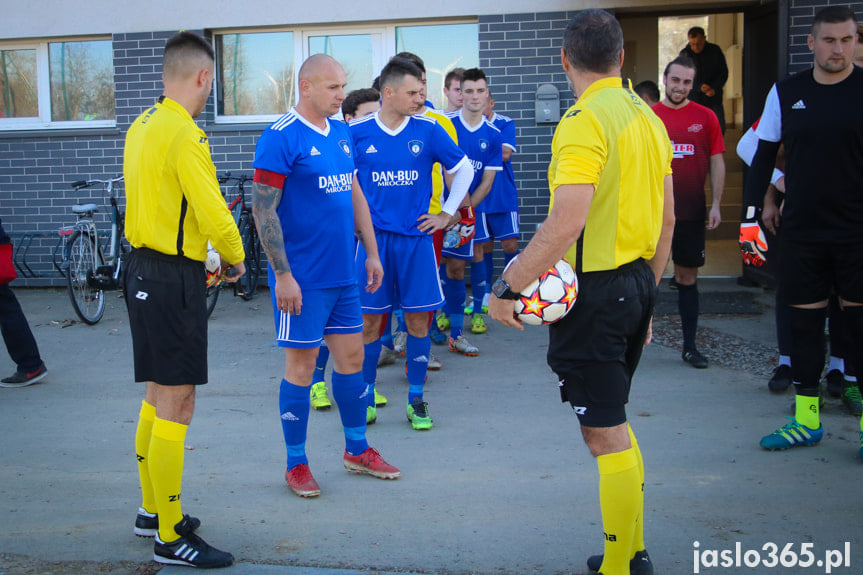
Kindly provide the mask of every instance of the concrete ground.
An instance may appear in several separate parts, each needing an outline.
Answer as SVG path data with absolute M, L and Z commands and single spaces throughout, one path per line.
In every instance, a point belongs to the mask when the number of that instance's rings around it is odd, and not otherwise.
M 274 345 L 269 293 L 265 290 L 248 303 L 224 293 L 210 322 L 210 383 L 199 390 L 196 416 L 188 432 L 183 492 L 184 510 L 203 519 L 200 534 L 212 544 L 235 553 L 238 563 L 223 573 L 330 573 L 330 568 L 379 573 L 520 574 L 586 573 L 585 557 L 602 550 L 596 464 L 582 443 L 573 411 L 559 401 L 556 379 L 545 364 L 546 329 L 527 327 L 523 333 L 489 322 L 488 334 L 469 338 L 481 349 L 479 358 L 457 356 L 436 345 L 432 351 L 444 361 L 444 370 L 430 375 L 425 395 L 436 426 L 429 432 L 413 432 L 405 417 L 407 385 L 402 361 L 379 371 L 379 390 L 390 399 L 368 434 L 371 443 L 404 474 L 395 482 L 348 474 L 342 467 L 343 437 L 336 409 L 311 413 L 307 451 L 323 495 L 315 499 L 296 498 L 284 484 L 285 453 L 276 401 L 285 357 Z M 658 573 L 861 573 L 859 484 L 863 469 L 857 443 L 860 421 L 846 414 L 838 400 L 829 399 L 823 415 L 826 437 L 819 446 L 772 453 L 760 449 L 758 439 L 785 423 L 793 395 L 770 395 L 763 376 L 719 364 L 698 372 L 680 361 L 678 350 L 653 344 L 647 349 L 634 384 L 628 414 L 643 451 L 646 469 L 645 537 Z M 132 382 L 131 343 L 123 301 L 113 292 L 104 318 L 96 327 L 78 323 L 64 290 L 17 289 L 50 372 L 45 381 L 23 389 L 0 389 L 0 552 L 53 561 L 149 561 L 153 543 L 132 536 L 133 517 L 140 502 L 133 438 L 143 387 Z M 752 342 L 773 342 L 770 293 L 759 295 L 765 314 L 706 318 L 701 324 Z M 811 567 L 733 567 L 737 551 L 752 562 L 754 549 L 767 562 L 771 543 L 799 554 L 810 545 L 814 556 Z M 843 550 L 850 541 L 848 564 L 828 570 L 828 550 Z M 732 567 L 711 566 L 712 550 L 729 552 Z M 12 373 L 14 364 L 0 353 L 0 374 Z M 701 289 L 728 289 L 730 280 L 717 280 Z M 185 568 L 167 567 L 162 574 L 184 573 Z

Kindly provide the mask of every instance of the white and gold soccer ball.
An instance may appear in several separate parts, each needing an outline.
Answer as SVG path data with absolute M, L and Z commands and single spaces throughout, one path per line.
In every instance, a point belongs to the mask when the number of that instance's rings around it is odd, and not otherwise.
M 575 272 L 567 261 L 561 260 L 521 291 L 520 296 L 515 302 L 515 313 L 517 318 L 524 323 L 531 325 L 548 325 L 559 320 L 571 311 L 576 301 L 578 292 L 578 282 Z

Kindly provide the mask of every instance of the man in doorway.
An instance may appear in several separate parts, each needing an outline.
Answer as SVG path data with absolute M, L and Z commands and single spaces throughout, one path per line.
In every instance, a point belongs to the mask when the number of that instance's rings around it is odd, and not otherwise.
M 708 42 L 703 28 L 697 26 L 691 28 L 688 32 L 688 45 L 681 50 L 680 55 L 688 56 L 695 62 L 696 70 L 695 79 L 689 95 L 689 99 L 713 110 L 717 117 L 723 134 L 725 133 L 725 116 L 723 102 L 723 88 L 728 79 L 728 68 L 724 54 L 718 45 Z
M 674 276 L 678 289 L 678 300 L 683 336 L 682 360 L 699 369 L 708 368 L 708 361 L 698 350 L 696 344 L 699 298 L 696 282 L 699 268 L 705 263 L 705 226 L 706 204 L 705 183 L 709 172 L 712 195 L 712 202 L 706 224 L 706 230 L 715 229 L 721 222 L 720 206 L 725 181 L 724 144 L 719 123 L 713 111 L 688 99 L 696 73 L 694 61 L 685 56 L 679 56 L 668 64 L 664 72 L 665 98 L 652 108 L 665 125 L 674 146 L 674 158 L 672 162 L 675 202 L 675 226 L 672 244 L 672 258 L 674 262 Z

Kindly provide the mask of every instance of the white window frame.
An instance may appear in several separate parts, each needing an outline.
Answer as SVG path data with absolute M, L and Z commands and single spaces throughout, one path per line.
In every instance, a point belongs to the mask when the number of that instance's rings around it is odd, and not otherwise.
M 295 104 L 299 94 L 298 72 L 301 65 L 309 56 L 308 37 L 327 35 L 334 36 L 367 34 L 372 36 L 372 52 L 375 66 L 380 70 L 391 57 L 396 54 L 396 28 L 402 27 L 456 24 L 477 24 L 477 19 L 473 18 L 451 20 L 402 21 L 389 23 L 385 25 L 334 25 L 274 28 L 274 27 L 261 28 L 225 29 L 212 32 L 214 36 L 236 34 L 249 34 L 271 32 L 291 32 L 294 46 L 294 84 Z M 214 122 L 221 125 L 240 124 L 271 123 L 279 118 L 282 114 L 250 115 L 235 116 L 214 114 Z M 214 90 L 218 91 L 218 82 L 214 85 Z
M 0 42 L 0 50 L 36 49 L 37 102 L 39 113 L 39 117 L 9 118 L 0 118 L 0 132 L 4 131 L 49 129 L 111 128 L 116 126 L 116 93 L 115 97 L 115 120 L 95 120 L 83 121 L 51 120 L 51 109 L 50 60 L 48 45 L 53 43 L 99 41 L 110 41 L 111 37 L 99 36 L 90 37 L 58 38 L 21 42 Z

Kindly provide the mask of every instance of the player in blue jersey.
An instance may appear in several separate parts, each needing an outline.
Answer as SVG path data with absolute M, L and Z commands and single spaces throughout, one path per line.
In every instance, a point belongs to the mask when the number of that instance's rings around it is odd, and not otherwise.
M 346 96 L 341 105 L 342 114 L 346 123 L 354 119 L 370 114 L 380 108 L 380 93 L 372 88 L 353 90 Z M 313 383 L 310 390 L 311 407 L 316 410 L 328 410 L 332 405 L 327 392 L 325 377 L 325 373 L 330 354 L 325 340 L 320 347 L 313 376 Z M 375 401 L 378 406 L 385 405 L 387 400 L 379 394 Z M 382 349 L 381 362 L 386 357 Z
M 475 295 L 473 302 L 465 310 L 465 315 L 472 315 L 472 333 L 485 333 L 485 327 L 482 315 L 487 313 L 490 294 L 489 287 L 491 283 L 494 269 L 493 260 L 494 241 L 499 240 L 504 253 L 504 265 L 508 264 L 518 253 L 519 220 L 517 190 L 511 160 L 513 154 L 517 151 L 515 122 L 509 117 L 494 112 L 494 99 L 489 91 L 488 103 L 483 113 L 490 122 L 501 131 L 503 170 L 496 176 L 491 190 L 478 209 L 474 246 L 475 252 L 482 253 L 486 272 L 481 309 Z M 477 285 L 473 283 L 474 293 L 478 292 Z M 470 276 L 475 277 L 474 268 Z
M 459 145 L 469 157 L 474 170 L 474 175 L 470 188 L 469 206 L 476 212 L 482 209 L 481 205 L 491 190 L 496 174 L 502 170 L 502 133 L 484 118 L 483 111 L 487 104 L 489 95 L 486 76 L 483 71 L 473 67 L 462 74 L 461 87 L 463 106 L 461 110 L 448 115 L 456 129 Z M 464 275 L 467 261 L 472 261 L 471 275 L 475 298 L 482 302 L 486 277 L 483 252 L 474 252 L 472 240 L 457 248 L 444 247 L 443 254 L 446 264 L 445 303 L 444 308 L 450 324 L 449 350 L 469 356 L 478 356 L 478 348 L 467 341 L 462 332 L 464 319 L 463 312 L 466 292 Z
M 280 412 L 287 452 L 286 481 L 295 494 L 305 497 L 319 496 L 321 490 L 310 471 L 305 446 L 310 403 L 310 387 L 320 344 L 325 339 L 335 362 L 331 385 L 344 428 L 346 447 L 343 460 L 346 469 L 384 479 L 399 478 L 399 470 L 385 462 L 366 440 L 366 389 L 361 372 L 363 358 L 360 295 L 354 265 L 355 235 L 367 254 L 362 282 L 366 292 L 374 292 L 380 287 L 383 275 L 367 203 L 356 181 L 351 134 L 346 124 L 329 120 L 344 100 L 345 72 L 337 61 L 326 55 L 314 55 L 304 62 L 298 74 L 300 99 L 297 106 L 267 128 L 256 143 L 253 213 L 269 264 L 269 282 L 273 303 L 278 345 L 285 349 L 285 371 L 280 390 Z
M 382 288 L 375 293 L 362 293 L 365 352 L 364 377 L 373 392 L 383 320 L 395 301 L 400 303 L 408 329 L 406 356 L 409 385 L 407 415 L 414 429 L 430 429 L 433 424 L 422 394 L 431 350 L 428 332 L 431 312 L 439 307 L 443 299 L 438 277 L 432 238 L 434 232 L 449 226 L 467 191 L 473 172 L 466 156 L 437 122 L 414 114 L 423 103 L 420 69 L 404 58 L 394 57 L 382 70 L 380 78 L 382 105 L 380 112 L 351 123 L 357 176 L 368 201 L 385 276 Z M 428 213 L 432 193 L 431 168 L 436 161 L 453 177 L 451 197 L 437 214 Z M 357 271 L 361 274 L 366 255 L 361 248 L 357 256 Z M 370 421 L 376 417 L 374 404 L 369 402 Z

